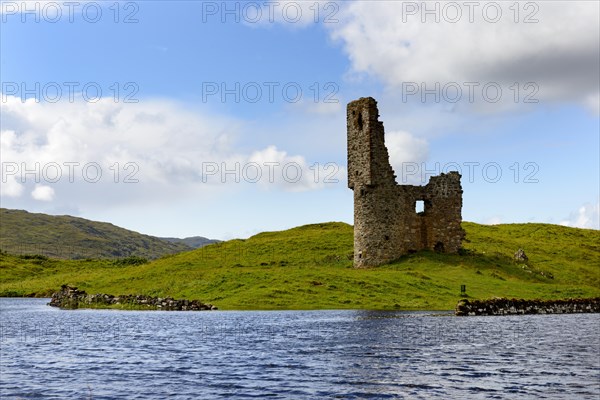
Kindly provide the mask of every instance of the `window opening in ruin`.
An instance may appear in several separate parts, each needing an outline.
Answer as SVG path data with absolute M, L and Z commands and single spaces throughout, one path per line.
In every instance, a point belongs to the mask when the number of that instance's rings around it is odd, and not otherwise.
M 424 213 L 425 209 L 425 202 L 422 200 L 417 200 L 415 204 L 415 212 L 419 214 L 420 213 Z
M 362 130 L 363 128 L 363 124 L 362 113 L 359 113 L 358 119 L 357 122 L 359 129 Z

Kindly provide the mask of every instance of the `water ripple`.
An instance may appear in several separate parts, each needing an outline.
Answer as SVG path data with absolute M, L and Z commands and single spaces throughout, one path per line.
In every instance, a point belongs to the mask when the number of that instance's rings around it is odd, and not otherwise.
M 495 399 L 515 398 L 596 399 L 600 398 L 600 343 L 597 334 L 600 318 L 597 314 L 458 318 L 443 313 L 348 311 L 220 312 L 203 313 L 94 311 L 61 311 L 45 306 L 45 299 L 0 299 L 0 397 L 10 399 L 165 399 L 219 399 L 242 398 L 303 399 L 339 398 L 344 399 L 446 399 L 450 398 Z

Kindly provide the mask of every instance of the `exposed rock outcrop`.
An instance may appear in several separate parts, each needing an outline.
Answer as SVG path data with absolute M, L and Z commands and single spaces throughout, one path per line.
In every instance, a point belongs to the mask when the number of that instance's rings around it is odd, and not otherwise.
M 54 293 L 48 305 L 65 309 L 90 308 L 102 308 L 115 305 L 122 305 L 137 309 L 159 310 L 170 311 L 188 311 L 217 310 L 215 306 L 203 303 L 198 300 L 178 300 L 168 297 L 164 298 L 141 295 L 123 295 L 115 296 L 108 294 L 89 294 L 84 291 L 78 289 L 67 285 L 62 285 L 60 291 Z
M 515 253 L 514 256 L 514 260 L 517 262 L 527 262 L 528 260 L 528 258 L 523 249 L 519 248 Z

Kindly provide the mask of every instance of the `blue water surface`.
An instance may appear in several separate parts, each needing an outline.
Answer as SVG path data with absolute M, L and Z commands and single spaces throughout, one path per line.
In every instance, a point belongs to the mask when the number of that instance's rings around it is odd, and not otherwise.
M 87 310 L 64 311 L 47 306 L 48 299 L 0 299 L 0 399 L 217 399 L 245 398 L 296 399 L 385 399 L 389 398 L 424 399 L 600 399 L 600 314 L 543 315 L 492 317 L 456 317 L 448 313 L 360 311 L 230 311 L 182 312 Z

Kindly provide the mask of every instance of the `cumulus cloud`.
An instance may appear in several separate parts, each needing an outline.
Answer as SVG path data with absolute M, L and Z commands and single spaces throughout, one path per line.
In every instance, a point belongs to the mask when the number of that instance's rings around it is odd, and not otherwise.
M 53 200 L 54 196 L 55 193 L 53 188 L 49 186 L 45 185 L 36 185 L 34 190 L 31 193 L 31 197 L 36 200 L 41 201 L 49 202 Z
M 385 133 L 385 141 L 390 157 L 390 161 L 393 167 L 399 166 L 405 162 L 421 162 L 426 160 L 428 155 L 428 144 L 426 140 L 421 138 L 417 138 L 408 132 L 402 131 L 393 131 Z
M 56 163 L 66 170 L 65 163 L 79 163 L 77 171 L 87 164 L 99 164 L 105 178 L 112 174 L 110 168 L 117 163 L 136 163 L 139 168 L 138 178 L 142 177 L 147 181 L 163 181 L 166 176 L 177 178 L 178 174 L 187 175 L 194 170 L 195 161 L 222 155 L 229 150 L 229 142 L 237 130 L 236 121 L 228 120 L 214 116 L 209 117 L 188 111 L 172 102 L 162 101 L 146 101 L 142 104 L 117 104 L 106 98 L 96 103 L 75 102 L 71 103 L 36 103 L 33 98 L 23 102 L 17 98 L 8 96 L 3 108 L 4 126 L 9 129 L 1 131 L 3 163 L 17 162 L 21 170 L 39 169 L 42 180 L 45 178 L 44 167 Z M 84 172 L 73 171 L 74 179 L 85 179 Z M 68 179 L 65 171 L 61 179 Z
M 2 183 L 0 186 L 0 197 L 20 197 L 23 191 L 23 187 L 17 180 L 16 176 L 5 175 L 3 171 L 2 179 Z
M 283 187 L 290 191 L 304 191 L 314 189 L 321 188 L 328 184 L 338 183 L 341 177 L 345 175 L 345 169 L 336 163 L 329 163 L 321 164 L 317 163 L 309 164 L 304 157 L 298 155 L 294 156 L 289 156 L 287 152 L 278 150 L 275 146 L 270 146 L 265 149 L 256 151 L 250 155 L 245 165 L 252 167 L 247 168 L 251 175 L 246 177 L 247 181 L 259 183 L 264 187 L 271 187 L 275 185 L 278 187 Z
M 561 225 L 581 228 L 594 229 L 600 229 L 600 201 L 594 204 L 592 203 L 586 203 L 581 206 L 578 210 L 571 213 L 568 218 L 560 222 Z
M 314 180 L 314 175 L 324 171 L 323 165 L 315 167 L 300 155 L 292 155 L 274 146 L 243 150 L 238 144 L 240 136 L 253 133 L 245 130 L 243 121 L 189 109 L 182 103 L 157 99 L 134 104 L 115 103 L 110 99 L 102 99 L 96 103 L 74 102 L 46 103 L 6 96 L 3 105 L 3 129 L 0 133 L 2 158 L 2 200 L 18 198 L 27 190 L 34 200 L 51 201 L 56 198 L 71 202 L 57 206 L 124 204 L 173 200 L 200 193 L 206 196 L 224 191 L 241 190 L 239 183 L 254 183 L 254 169 L 248 167 L 249 162 L 260 163 L 262 177 L 259 182 L 286 191 L 311 190 L 323 187 L 323 180 Z M 273 182 L 268 181 L 268 168 L 264 163 L 278 163 Z
M 509 103 L 523 104 L 526 96 L 530 96 L 528 100 L 551 101 L 574 101 L 588 106 L 598 96 L 600 80 L 598 73 L 600 66 L 600 38 L 598 18 L 600 3 L 587 1 L 573 2 L 556 1 L 521 3 L 497 2 L 472 2 L 478 5 L 472 9 L 459 2 L 433 2 L 360 1 L 346 3 L 340 14 L 340 23 L 331 25 L 331 36 L 342 43 L 356 73 L 365 73 L 376 77 L 390 89 L 406 95 L 409 83 L 416 83 L 418 92 L 407 99 L 421 100 L 422 88 L 433 89 L 439 84 L 438 95 L 442 101 L 455 98 L 456 82 L 462 91 L 459 101 L 470 103 L 470 87 L 464 83 L 477 82 L 472 98 L 475 105 L 484 103 L 503 110 Z M 489 83 L 498 83 L 503 93 L 497 104 L 490 101 L 496 98 L 493 87 L 488 87 L 490 93 L 483 95 L 483 87 Z M 426 101 L 435 102 L 435 95 L 427 95 Z M 445 94 L 443 87 L 450 84 Z
M 389 153 L 390 161 L 396 175 L 396 180 L 401 184 L 411 183 L 412 184 L 423 184 L 428 182 L 423 182 L 420 171 L 423 164 L 427 159 L 429 147 L 425 139 L 415 137 L 411 133 L 403 131 L 391 131 L 385 133 L 385 143 Z

